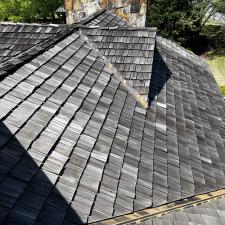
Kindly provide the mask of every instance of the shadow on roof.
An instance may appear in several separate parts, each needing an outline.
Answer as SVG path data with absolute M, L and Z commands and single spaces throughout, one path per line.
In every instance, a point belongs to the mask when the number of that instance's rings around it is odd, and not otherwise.
M 151 105 L 151 104 L 159 94 L 170 78 L 172 74 L 158 50 L 155 50 L 154 56 L 152 73 L 149 90 L 149 105 Z
M 63 195 L 54 184 L 61 177 L 42 169 L 43 162 L 40 159 L 44 154 L 30 149 L 27 151 L 13 135 L 3 122 L 0 122 L 0 200 L 0 225 L 29 225 L 52 224 L 56 225 L 67 224 L 82 224 L 82 221 L 73 208 L 78 206 L 71 205 L 71 198 L 73 201 L 73 195 L 71 191 L 64 189 Z M 75 191 L 77 187 L 73 187 Z

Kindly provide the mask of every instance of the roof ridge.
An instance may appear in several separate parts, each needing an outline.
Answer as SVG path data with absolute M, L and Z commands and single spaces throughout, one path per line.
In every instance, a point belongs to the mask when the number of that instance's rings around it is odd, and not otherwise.
M 90 26 L 81 24 L 80 26 L 79 24 L 79 28 L 91 29 L 95 29 L 97 28 L 101 30 L 128 30 L 140 31 L 144 31 L 157 32 L 157 27 L 122 27 L 118 26 L 110 27 L 103 27 L 99 25 L 92 25 Z
M 112 72 L 115 76 L 120 82 L 134 98 L 146 109 L 147 109 L 149 105 L 147 101 L 132 87 L 127 83 L 127 81 L 121 74 L 113 65 L 106 57 L 106 56 L 101 53 L 98 49 L 96 45 L 80 30 L 82 29 L 79 29 L 79 33 L 80 35 L 86 42 L 101 58 L 104 62 L 112 71 Z
M 177 48 L 181 49 L 185 55 L 186 53 L 185 57 L 189 56 L 189 60 L 193 61 L 199 65 L 205 67 L 207 65 L 208 67 L 208 65 L 207 61 L 203 58 L 197 55 L 193 52 L 188 49 L 185 48 L 176 42 L 173 41 L 167 38 L 165 38 L 157 34 L 156 43 L 166 47 L 168 48 L 172 48 L 176 50 L 180 55 L 182 55 L 182 51 L 177 51 L 176 47 Z M 200 61 L 195 59 L 201 59 Z M 170 46 L 168 45 L 169 43 L 170 45 Z
M 24 25 L 29 26 L 34 26 L 47 27 L 51 26 L 52 27 L 58 27 L 63 26 L 61 27 L 65 26 L 63 27 L 69 26 L 65 24 L 55 24 L 51 23 L 49 24 L 33 23 L 26 23 L 16 22 L 2 21 L 1 23 L 0 21 L 0 25 L 16 25 L 14 26 L 22 25 L 20 26 Z
M 4 79 L 8 74 L 16 70 L 23 65 L 29 61 L 30 61 L 42 53 L 47 50 L 52 46 L 56 44 L 66 37 L 70 35 L 76 28 L 76 26 L 65 26 L 65 29 L 61 31 L 54 36 L 52 36 L 42 41 L 41 41 L 32 47 L 21 53 L 11 58 L 0 63 L 0 81 Z
M 122 20 L 127 22 L 130 27 L 134 27 L 136 26 L 124 18 L 122 18 L 122 17 L 117 15 L 115 11 L 116 9 L 117 8 L 112 8 L 110 11 L 109 9 L 107 10 L 111 13 L 109 14 L 114 14 L 116 17 L 121 19 Z M 123 27 L 125 27 L 124 25 Z

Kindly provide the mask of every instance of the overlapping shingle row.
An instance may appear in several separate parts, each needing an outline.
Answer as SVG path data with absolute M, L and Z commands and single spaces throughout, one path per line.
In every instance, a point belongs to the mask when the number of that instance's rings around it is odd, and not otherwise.
M 40 42 L 50 37 L 54 36 L 65 28 L 65 26 L 63 25 L 46 25 L 30 24 L 2 23 L 0 25 L 0 62 L 5 61 L 25 51 Z
M 147 100 L 148 98 L 150 82 L 152 70 L 153 56 L 154 54 L 156 29 L 152 28 L 135 28 L 125 29 L 116 27 L 112 28 L 84 28 L 80 31 L 88 36 L 101 52 L 112 63 L 125 79 L 129 85 L 130 85 L 141 95 Z
M 194 57 L 199 60 L 195 62 L 192 58 L 184 56 L 182 47 L 174 46 L 173 42 L 163 40 L 159 38 L 157 41 L 157 51 L 153 68 L 153 75 L 150 88 L 150 96 L 153 105 L 156 104 L 159 110 L 156 114 L 156 126 L 161 134 L 160 151 L 156 145 L 157 135 L 155 138 L 156 155 L 160 155 L 158 162 L 160 166 L 156 174 L 159 178 L 158 185 L 153 186 L 153 191 L 158 192 L 160 196 L 159 200 L 165 199 L 161 203 L 168 201 L 172 201 L 178 198 L 183 198 L 201 193 L 207 192 L 224 187 L 224 146 L 224 142 L 225 138 L 224 133 L 224 101 L 216 85 L 212 75 L 205 63 L 200 58 Z M 154 170 L 158 167 L 155 163 Z M 157 124 L 157 116 L 160 122 Z M 158 196 L 153 194 L 153 198 Z
M 122 28 L 104 29 L 83 28 L 78 32 L 74 26 L 70 31 L 66 32 L 64 38 L 57 39 L 40 52 L 12 70 L 4 70 L 5 75 L 0 85 L 0 224 L 35 225 L 54 224 L 67 225 L 98 221 L 142 209 L 159 205 L 225 187 L 224 163 L 225 123 L 225 108 L 224 101 L 207 66 L 204 61 L 167 40 L 156 37 L 156 48 L 152 57 L 154 37 L 147 29 Z M 148 75 L 149 85 L 149 108 L 145 109 L 130 87 L 118 76 L 118 72 L 108 61 L 115 65 L 122 76 L 127 77 L 127 71 L 120 70 L 116 62 L 106 50 L 114 51 L 114 56 L 119 57 L 120 51 L 125 60 L 131 60 L 130 65 L 134 63 L 135 56 L 125 55 L 126 38 L 135 45 L 140 46 L 141 41 L 146 48 L 150 45 L 150 53 L 141 49 L 135 51 L 140 55 L 138 65 L 147 58 L 147 62 L 153 58 L 153 66 Z M 106 10 L 92 19 L 104 22 L 109 15 L 117 18 Z M 121 39 L 121 49 L 116 41 Z M 136 70 L 136 77 L 142 72 Z M 89 39 L 94 40 L 95 48 Z M 132 51 L 127 44 L 128 53 Z M 91 37 L 92 31 L 97 33 Z M 118 64 L 123 65 L 122 59 Z M 83 36 L 84 32 L 89 38 Z
M 0 192 L 7 201 L 1 204 L 4 211 L 1 215 L 2 224 L 22 222 L 32 224 L 36 221 L 45 223 L 49 222 L 45 215 L 50 212 L 54 219 L 49 220 L 59 225 L 60 217 L 66 216 L 65 221 L 70 220 L 70 211 L 75 211 L 83 221 L 95 221 L 133 210 L 133 203 L 128 207 L 122 207 L 123 197 L 131 178 L 136 177 L 133 184 L 133 193 L 129 198 L 134 202 L 137 178 L 137 167 L 135 175 L 129 172 L 132 167 L 125 163 L 130 158 L 129 153 L 124 161 L 125 150 L 129 147 L 131 152 L 141 151 L 133 147 L 141 145 L 129 133 L 129 129 L 133 130 L 135 138 L 135 127 L 131 129 L 131 123 L 137 122 L 145 112 L 129 94 L 122 84 L 113 76 L 111 71 L 98 56 L 76 32 L 67 38 L 5 78 L 1 83 L 1 123 L 3 128 L 7 126 L 8 132 L 1 131 L 1 158 L 5 162 L 0 166 L 2 167 Z M 68 205 L 62 206 L 59 213 L 60 196 L 55 196 L 58 191 L 73 209 L 69 209 Z M 43 201 L 35 203 L 27 203 L 27 196 L 33 196 Z M 28 214 L 21 221 L 21 212 L 29 212 L 31 206 L 33 213 L 32 219 Z M 12 152 L 19 145 L 20 151 Z M 9 188 L 13 188 L 12 192 L 7 192 Z M 137 203 L 142 201 L 136 198 Z M 130 144 L 125 143 L 128 139 Z

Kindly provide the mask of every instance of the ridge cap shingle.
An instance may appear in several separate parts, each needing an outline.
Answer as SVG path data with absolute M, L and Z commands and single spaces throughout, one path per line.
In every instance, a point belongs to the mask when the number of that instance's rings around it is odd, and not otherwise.
M 181 55 L 183 54 L 184 52 L 183 57 L 188 58 L 192 61 L 204 67 L 208 66 L 208 65 L 207 61 L 203 58 L 197 55 L 193 52 L 183 47 L 174 41 L 171 40 L 167 38 L 165 38 L 159 35 L 156 35 L 156 43 L 167 48 L 172 48 Z M 180 51 L 181 50 L 183 51 Z
M 134 98 L 126 99 L 128 95 L 119 89 L 118 95 L 115 99 L 115 104 L 111 117 L 107 110 L 102 118 L 102 116 L 105 106 L 101 109 L 93 108 L 91 116 L 93 120 L 87 119 L 91 129 L 87 132 L 93 132 L 100 118 L 106 126 L 98 127 L 101 131 L 105 128 L 104 133 L 99 131 L 96 138 L 91 137 L 91 141 L 87 139 L 88 133 L 82 128 L 79 134 L 79 141 L 76 140 L 76 147 L 91 149 L 88 164 L 84 169 L 83 178 L 79 177 L 79 185 L 83 190 L 90 184 L 92 184 L 92 179 L 95 175 L 92 171 L 92 162 L 90 157 L 94 156 L 92 160 L 100 159 L 104 158 L 104 169 L 97 187 L 94 182 L 95 195 L 95 199 L 91 201 L 91 211 L 88 212 L 88 216 L 93 215 L 97 212 L 104 214 L 103 208 L 107 210 L 107 207 L 101 199 L 110 192 L 106 191 L 100 192 L 101 188 L 105 184 L 109 183 L 109 187 L 115 186 L 109 182 L 112 177 L 107 175 L 112 172 L 106 172 L 105 166 L 118 167 L 120 176 L 116 185 L 116 190 L 112 205 L 115 215 L 123 214 L 145 208 L 160 205 L 167 202 L 176 201 L 183 199 L 187 196 L 195 196 L 198 192 L 207 191 L 224 186 L 224 171 L 223 167 L 224 159 L 222 156 L 224 147 L 224 127 L 220 125 L 224 115 L 223 111 L 220 107 L 220 99 L 213 93 L 208 96 L 200 91 L 207 92 L 205 84 L 211 84 L 205 80 L 203 69 L 199 70 L 197 62 L 193 62 L 186 68 L 187 63 L 184 58 L 180 58 L 175 49 L 165 47 L 159 56 L 164 56 L 164 58 L 157 58 L 158 66 L 154 72 L 159 79 L 161 74 L 164 81 L 167 76 L 167 69 L 171 70 L 172 75 L 167 84 L 163 84 L 164 90 L 157 94 L 161 98 L 156 100 L 149 110 L 140 110 L 138 107 L 134 109 L 136 102 L 130 102 Z M 52 103 L 47 96 L 44 107 L 40 107 L 50 113 L 49 109 L 53 111 L 54 119 L 51 118 L 47 119 L 49 127 L 45 124 L 44 129 L 49 135 L 55 132 L 54 128 L 61 130 L 61 115 L 55 113 L 53 101 Z M 14 107 L 14 103 L 9 102 L 15 98 L 9 95 L 4 101 L 10 104 L 0 104 L 3 110 L 5 106 L 11 117 L 8 122 L 16 122 L 20 120 L 19 116 L 23 114 L 25 109 L 31 105 L 32 99 L 21 100 L 21 106 L 24 101 L 24 108 L 20 106 L 18 113 L 13 114 L 9 111 L 11 106 Z M 51 161 L 54 157 L 53 153 L 57 153 L 56 148 L 49 147 L 44 137 L 43 139 L 46 149 L 51 152 L 47 154 L 48 158 L 44 162 L 43 172 L 47 167 L 48 169 L 58 162 Z M 47 89 L 53 94 L 56 90 L 52 91 L 49 87 L 54 86 L 55 80 L 47 83 L 46 80 L 39 86 L 43 89 L 36 93 L 41 95 L 46 96 Z M 57 62 L 64 69 L 68 72 L 68 77 L 71 76 L 74 70 L 74 61 L 68 64 L 64 63 L 70 58 L 65 51 L 64 56 L 68 58 L 63 63 Z M 81 207 L 83 198 L 89 194 L 84 191 L 81 198 L 78 194 L 80 190 L 72 192 L 72 202 Z M 16 91 L 22 92 L 28 88 L 31 93 L 33 93 L 32 86 L 25 82 L 23 82 Z M 112 139 L 115 145 L 109 145 L 105 134 L 110 131 L 115 130 L 109 135 Z M 103 98 L 101 104 L 107 102 L 107 95 L 112 96 L 111 89 L 106 96 L 96 93 Z M 89 107 L 92 100 L 88 99 L 83 109 L 89 113 L 90 109 Z M 89 89 L 84 85 L 80 85 L 78 90 L 88 93 Z M 106 153 L 106 157 L 101 155 L 102 147 L 107 147 L 111 146 Z M 87 71 L 90 71 L 90 66 L 89 59 L 83 64 L 89 66 L 89 69 L 82 75 L 87 76 Z M 91 46 L 86 46 L 82 51 L 88 54 Z M 115 127 L 113 124 L 115 115 L 119 115 Z M 3 187 L 3 191 L 7 192 L 10 182 Z M 86 209 L 85 201 L 83 206 L 78 213 L 82 215 L 82 210 Z M 72 103 L 71 110 L 71 116 L 74 117 L 74 106 Z M 32 120 L 25 117 L 21 121 L 26 123 Z M 45 207 L 47 202 L 53 196 L 49 194 L 46 198 Z M 95 139 L 99 142 L 98 150 L 96 151 Z M 113 154 L 117 156 L 110 163 L 110 158 Z M 21 203 L 17 200 L 16 211 L 19 208 Z M 77 126 L 78 130 L 80 123 L 74 123 L 72 128 Z M 102 69 L 98 69 L 94 75 L 97 76 Z M 76 115 L 77 122 L 83 117 Z M 96 201 L 100 198 L 100 209 Z M 98 91 L 99 86 L 95 86 L 94 92 Z M 96 56 L 102 64 L 102 57 Z M 69 133 L 64 138 L 71 135 L 74 142 L 74 136 Z M 58 187 L 59 182 L 57 181 L 53 188 Z M 118 165 L 119 159 L 122 160 L 120 168 Z M 75 28 L 70 35 L 77 33 Z M 70 96 L 72 93 L 71 89 L 67 89 Z M 67 97 L 65 96 L 64 102 L 69 102 Z M 191 102 L 198 104 L 198 106 L 191 105 Z M 40 212 L 47 212 L 46 207 Z M 79 104 L 83 104 L 84 100 L 80 100 Z M 76 56 L 75 60 L 79 59 L 80 55 Z M 77 97 L 72 100 L 77 103 Z M 91 144 L 87 147 L 84 142 Z M 59 92 L 57 96 L 64 96 Z M 126 193 L 131 194 L 128 199 Z M 40 67 L 39 72 L 44 74 Z M 71 176 L 75 178 L 74 171 Z M 115 218 L 114 214 L 108 216 Z M 110 89 L 115 84 L 112 82 Z M 206 144 L 203 139 L 208 139 Z M 139 164 L 134 164 L 134 159 Z M 96 166 L 96 171 L 101 170 Z M 181 63 L 185 64 L 185 67 L 179 64 Z M 188 68 L 194 68 L 193 72 Z M 37 102 L 36 97 L 32 101 Z M 69 110 L 65 106 L 65 112 Z M 60 131 L 57 140 L 61 136 Z M 73 147 L 71 151 L 76 153 Z M 193 162 L 194 167 L 189 166 Z M 66 188 L 64 194 L 69 191 Z M 96 51 L 92 48 L 95 56 Z M 67 52 L 73 53 L 71 49 Z M 50 214 L 54 216 L 57 212 Z M 87 79 L 83 84 L 88 83 Z M 74 196 L 79 197 L 78 201 Z M 50 49 L 46 47 L 46 52 Z M 80 110 L 80 115 L 84 112 Z M 68 185 L 69 189 L 73 185 Z M 123 101 L 120 100 L 123 95 Z M 62 106 L 61 102 L 58 108 Z M 187 148 L 190 142 L 190 148 Z M 17 188 L 15 183 L 15 192 Z M 107 72 L 105 77 L 108 78 Z M 195 79 L 200 76 L 199 80 Z M 83 56 L 83 60 L 87 56 Z M 49 78 L 53 75 L 49 74 Z M 62 83 L 57 87 L 61 87 Z M 192 96 L 189 92 L 193 92 Z M 43 115 L 43 111 L 39 114 Z M 194 159 L 199 161 L 191 161 Z M 205 107 L 207 104 L 209 108 Z
M 128 31 L 144 31 L 157 32 L 157 27 L 128 27 L 112 26 L 106 26 L 106 27 L 98 25 L 91 25 L 89 26 L 87 25 L 82 24 L 78 26 L 79 28 L 90 29 L 97 29 L 95 28 L 102 30 L 111 30 Z
M 101 10 L 83 19 L 79 22 L 76 24 L 86 24 L 91 23 L 89 24 L 95 23 L 93 24 L 98 24 L 104 21 L 105 19 L 107 22 L 107 24 L 111 24 L 111 23 L 120 25 L 120 27 L 132 27 L 133 25 L 131 24 L 126 20 L 116 15 L 114 11 L 113 13 L 113 9 L 111 10 L 110 10 L 106 8 L 102 8 Z M 115 20 L 117 21 L 114 21 Z

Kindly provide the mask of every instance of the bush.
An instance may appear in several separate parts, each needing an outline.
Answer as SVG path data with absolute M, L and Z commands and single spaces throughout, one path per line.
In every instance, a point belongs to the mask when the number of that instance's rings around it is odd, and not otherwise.
M 225 95 L 225 86 L 221 86 L 220 89 L 221 92 L 224 97 Z

